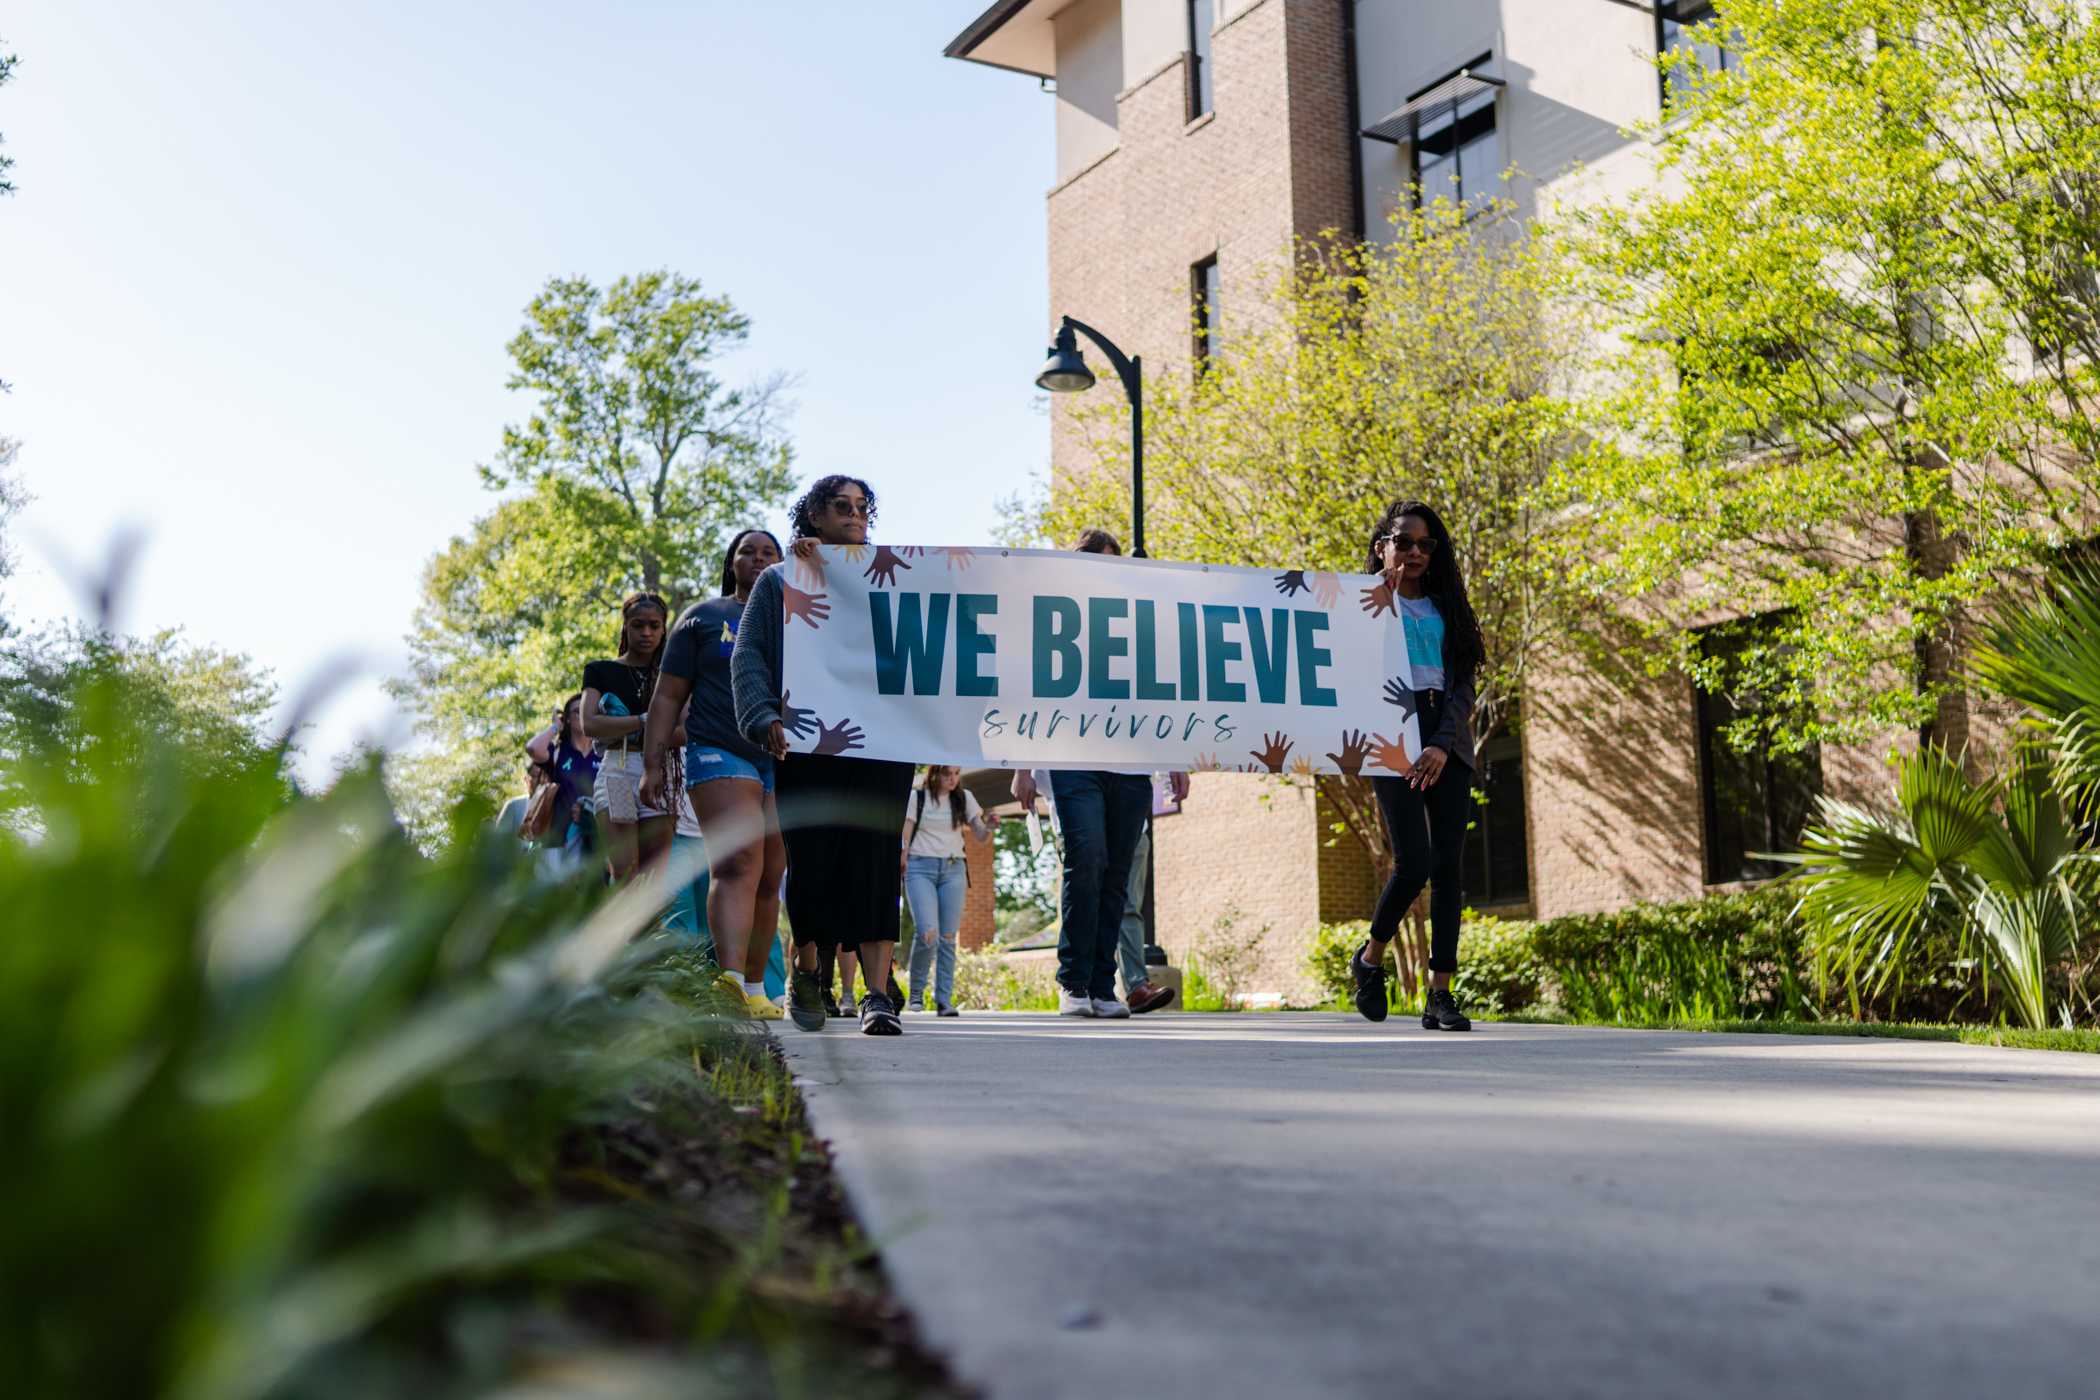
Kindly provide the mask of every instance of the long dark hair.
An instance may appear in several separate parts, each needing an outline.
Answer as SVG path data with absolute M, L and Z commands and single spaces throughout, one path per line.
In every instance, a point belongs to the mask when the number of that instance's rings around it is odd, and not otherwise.
M 819 538 L 815 521 L 818 514 L 828 509 L 832 500 L 849 484 L 858 486 L 865 496 L 868 507 L 867 519 L 871 530 L 876 518 L 876 494 L 864 479 L 845 474 L 829 474 L 816 480 L 795 503 L 791 513 L 792 539 Z
M 1372 536 L 1367 551 L 1367 572 L 1382 573 L 1381 544 L 1393 533 L 1400 519 L 1410 516 L 1420 519 L 1436 544 L 1423 575 L 1424 593 L 1435 603 L 1444 622 L 1443 663 L 1447 689 L 1474 675 L 1485 657 L 1484 640 L 1461 573 L 1451 535 L 1435 509 L 1422 501 L 1398 500 L 1388 506 Z
M 961 775 L 959 770 L 956 781 L 947 794 L 954 827 L 959 831 L 967 825 L 968 820 Z M 946 765 L 930 765 L 920 784 L 921 802 L 934 779 L 935 770 Z M 915 839 L 916 826 L 913 833 Z
M 778 539 L 770 531 L 760 528 L 750 528 L 738 532 L 730 541 L 723 557 L 720 582 L 720 592 L 722 596 L 733 596 L 736 591 L 734 572 L 734 563 L 737 552 L 742 542 L 751 535 L 763 535 L 774 544 L 776 552 L 784 555 Z
M 557 728 L 556 748 L 565 747 L 581 752 L 581 746 L 575 743 L 572 737 L 569 716 L 570 710 L 582 701 L 582 691 L 569 696 L 561 706 L 561 716 Z

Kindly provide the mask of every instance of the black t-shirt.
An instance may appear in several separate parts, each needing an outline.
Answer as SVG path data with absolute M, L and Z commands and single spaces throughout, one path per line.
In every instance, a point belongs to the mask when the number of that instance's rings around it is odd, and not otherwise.
M 653 679 L 647 668 L 635 667 L 614 659 L 588 662 L 583 671 L 583 688 L 597 690 L 600 694 L 599 709 L 601 713 L 616 716 L 646 716 L 648 695 L 645 688 Z
M 692 681 L 691 699 L 687 715 L 688 740 L 721 748 L 755 761 L 763 753 L 738 732 L 731 681 L 731 659 L 744 606 L 734 596 L 721 596 L 696 602 L 682 613 L 665 642 L 663 672 Z

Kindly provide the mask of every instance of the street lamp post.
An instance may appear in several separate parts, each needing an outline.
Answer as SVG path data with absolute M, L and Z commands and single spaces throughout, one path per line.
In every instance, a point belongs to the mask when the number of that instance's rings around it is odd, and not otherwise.
M 1116 372 L 1126 392 L 1131 410 L 1132 558 L 1147 558 L 1144 537 L 1142 362 L 1139 356 L 1127 356 L 1101 332 L 1067 315 L 1062 320 L 1043 367 L 1035 381 L 1039 388 L 1055 393 L 1084 392 L 1097 382 L 1077 344 L 1076 333 L 1083 333 L 1103 352 Z M 1148 815 L 1143 916 L 1145 942 L 1144 959 L 1148 968 L 1167 966 L 1167 957 L 1157 943 L 1154 885 L 1154 842 L 1150 839 Z
M 1120 378 L 1131 407 L 1132 557 L 1147 558 L 1144 540 L 1142 357 L 1126 356 L 1115 344 L 1093 328 L 1066 315 L 1062 321 L 1044 365 L 1035 381 L 1040 388 L 1057 393 L 1080 392 L 1092 387 L 1097 380 L 1077 346 L 1075 332 L 1084 333 L 1103 352 Z

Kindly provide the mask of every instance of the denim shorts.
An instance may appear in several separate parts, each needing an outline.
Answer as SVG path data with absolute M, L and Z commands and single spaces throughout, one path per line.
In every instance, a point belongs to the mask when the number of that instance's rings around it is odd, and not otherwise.
M 684 776 L 688 788 L 716 779 L 740 779 L 759 782 L 766 793 L 773 793 L 775 784 L 775 766 L 772 757 L 762 755 L 754 761 L 725 748 L 690 741 L 685 749 Z

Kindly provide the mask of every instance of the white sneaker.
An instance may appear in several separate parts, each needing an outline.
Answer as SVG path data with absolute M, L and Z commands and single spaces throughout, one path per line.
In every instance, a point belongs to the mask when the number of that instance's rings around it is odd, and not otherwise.
M 1060 987 L 1058 1012 L 1059 1016 L 1084 1017 L 1094 1017 L 1097 1013 L 1095 1008 L 1099 1005 L 1084 994 L 1077 994 Z
M 1130 1008 L 1123 1002 L 1112 996 L 1108 998 L 1095 998 L 1091 1001 L 1094 1017 L 1106 1019 L 1128 1019 L 1131 1015 Z

